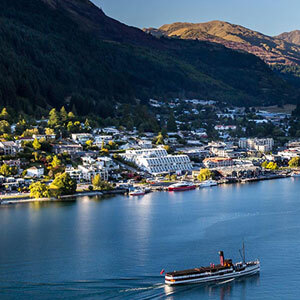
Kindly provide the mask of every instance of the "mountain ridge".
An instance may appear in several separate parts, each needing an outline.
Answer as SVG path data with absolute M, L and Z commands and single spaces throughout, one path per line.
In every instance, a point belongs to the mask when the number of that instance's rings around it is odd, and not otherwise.
M 40 114 L 47 109 L 64 105 L 69 110 L 74 108 L 80 114 L 94 113 L 104 117 L 114 114 L 119 103 L 147 103 L 150 98 L 194 97 L 219 100 L 238 105 L 267 105 L 291 101 L 295 101 L 297 94 L 294 89 L 269 68 L 266 64 L 252 54 L 232 50 L 218 44 L 207 41 L 196 41 L 162 38 L 158 39 L 138 29 L 121 23 L 105 15 L 103 11 L 87 0 L 1 0 L 0 5 L 0 106 L 8 106 L 19 112 L 31 114 Z
M 229 48 L 236 50 L 241 50 L 255 55 L 259 57 L 269 64 L 300 65 L 300 45 L 293 44 L 282 38 L 265 35 L 257 31 L 252 30 L 245 27 L 227 22 L 215 20 L 210 22 L 200 23 L 177 22 L 170 24 L 166 24 L 157 29 L 156 36 L 158 31 L 162 35 L 169 37 L 175 37 L 183 39 L 194 39 L 219 43 Z M 152 30 L 145 29 L 146 32 L 151 33 Z

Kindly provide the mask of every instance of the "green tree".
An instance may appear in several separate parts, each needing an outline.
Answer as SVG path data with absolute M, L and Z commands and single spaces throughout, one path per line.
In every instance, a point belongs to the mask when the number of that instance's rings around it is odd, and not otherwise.
M 11 175 L 10 169 L 8 165 L 7 164 L 3 164 L 0 168 L 0 173 L 2 176 L 6 176 L 6 177 Z
M 289 162 L 289 167 L 293 168 L 300 167 L 300 157 L 296 157 L 292 158 Z
M 200 181 L 204 181 L 209 179 L 212 178 L 213 174 L 209 169 L 205 168 L 206 169 L 201 169 L 198 176 L 197 177 L 198 180 Z
M 8 113 L 6 108 L 3 108 L 0 114 L 0 119 L 3 120 L 9 121 L 10 119 L 10 115 Z
M 51 193 L 52 191 L 55 196 L 66 195 L 71 195 L 75 193 L 76 191 L 77 185 L 76 180 L 72 179 L 68 173 L 63 173 L 63 174 L 56 176 L 53 182 L 51 183 L 50 187 Z
M 50 197 L 49 189 L 48 186 L 40 181 L 39 181 L 32 183 L 29 187 L 30 193 L 30 197 L 33 198 L 37 199 L 40 198 L 46 198 Z
M 69 121 L 67 125 L 67 130 L 72 133 L 73 131 L 74 133 L 74 126 L 72 121 Z
M 0 134 L 2 134 L 7 133 L 7 134 L 11 133 L 11 128 L 9 123 L 7 123 L 9 122 L 5 120 L 1 120 L 0 123 Z
M 91 128 L 90 123 L 88 119 L 86 119 L 84 125 L 84 126 L 86 130 L 90 130 Z
M 60 111 L 60 120 L 64 123 L 68 120 L 68 116 L 67 111 L 66 111 L 64 106 L 63 105 Z
M 49 116 L 48 125 L 51 127 L 55 127 L 59 125 L 59 116 L 55 108 L 54 108 L 49 112 Z
M 177 132 L 177 126 L 175 118 L 173 113 L 171 113 L 167 123 L 167 128 L 168 132 Z
M 35 150 L 39 150 L 41 147 L 41 145 L 37 138 L 35 138 L 32 144 L 32 145 Z
M 68 113 L 68 119 L 73 120 L 75 117 L 74 113 L 72 111 Z

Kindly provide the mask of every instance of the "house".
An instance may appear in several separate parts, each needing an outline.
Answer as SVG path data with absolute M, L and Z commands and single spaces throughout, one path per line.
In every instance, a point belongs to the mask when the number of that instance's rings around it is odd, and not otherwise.
M 19 152 L 20 148 L 19 147 L 15 142 L 11 141 L 0 141 L 0 151 L 5 155 L 14 155 Z
M 234 165 L 234 163 L 232 159 L 231 158 L 221 157 L 210 157 L 212 158 L 207 158 L 203 160 L 203 164 L 206 165 L 204 166 L 210 169 L 215 168 L 226 167 L 230 167 Z
M 145 139 L 141 139 L 138 141 L 138 145 L 143 149 L 148 149 L 152 148 L 152 141 L 150 140 Z
M 40 178 L 41 177 L 44 175 L 44 168 L 41 166 L 35 167 L 37 166 L 32 166 L 34 167 L 29 168 L 25 171 L 27 171 L 27 176 L 32 177 Z
M 53 147 L 53 151 L 55 154 L 66 153 L 71 154 L 69 155 L 74 155 L 82 152 L 83 151 L 83 147 L 79 144 L 76 144 L 68 142 L 64 142 L 59 144 L 54 144 Z
M 111 135 L 98 135 L 96 136 L 95 136 L 94 140 L 94 144 L 101 147 L 102 145 L 103 142 L 105 146 L 107 143 L 108 145 L 109 141 L 113 141 L 113 136 Z
M 92 134 L 86 133 L 78 133 L 76 134 L 72 134 L 72 140 L 76 143 L 83 145 L 84 144 L 89 140 L 92 140 L 93 138 Z
M 55 140 L 56 136 L 55 134 L 48 134 L 38 135 L 34 134 L 32 137 L 35 139 L 39 140 L 44 139 L 47 141 L 51 140 Z

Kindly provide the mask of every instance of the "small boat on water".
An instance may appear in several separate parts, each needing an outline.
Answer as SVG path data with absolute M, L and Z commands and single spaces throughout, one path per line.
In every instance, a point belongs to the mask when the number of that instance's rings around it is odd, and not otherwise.
M 217 186 L 218 183 L 216 181 L 212 180 L 207 180 L 205 181 L 201 183 L 200 183 L 199 187 L 202 188 L 206 187 Z
M 168 187 L 168 191 L 181 191 L 192 190 L 196 188 L 196 185 L 192 184 L 194 183 L 186 182 L 181 182 L 179 183 L 173 184 Z
M 247 262 L 245 260 L 245 249 L 243 243 L 243 255 L 240 250 L 242 257 L 243 261 L 234 264 L 231 259 L 224 259 L 224 255 L 223 251 L 219 251 L 220 260 L 220 264 L 216 265 L 212 264 L 208 267 L 201 267 L 187 270 L 179 271 L 167 272 L 165 275 L 165 284 L 172 286 L 173 285 L 177 285 L 197 283 L 204 283 L 232 279 L 248 275 L 252 275 L 256 274 L 260 272 L 260 261 L 258 260 Z
M 138 196 L 145 195 L 145 191 L 141 189 L 136 189 L 134 190 L 130 192 L 129 191 L 129 196 Z

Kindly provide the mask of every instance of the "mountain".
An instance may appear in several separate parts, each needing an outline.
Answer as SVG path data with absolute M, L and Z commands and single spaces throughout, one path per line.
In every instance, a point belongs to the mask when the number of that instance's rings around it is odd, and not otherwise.
M 164 38 L 156 38 L 136 28 L 125 25 L 105 15 L 103 11 L 87 0 L 0 0 L 0 106 L 8 106 L 19 112 L 40 115 L 50 108 L 65 105 L 67 109 L 75 109 L 81 115 L 92 113 L 105 117 L 115 114 L 117 103 L 147 103 L 149 98 L 192 97 L 221 100 L 238 105 L 267 105 L 296 100 L 297 92 L 275 73 L 262 61 L 253 55 L 244 52 L 234 51 L 216 43 Z
M 296 45 L 300 45 L 300 30 L 293 30 L 295 31 L 287 32 L 283 33 L 277 36 L 278 39 L 281 39 L 289 43 L 296 44 Z
M 235 25 L 227 22 L 217 21 L 213 21 L 205 23 L 176 23 L 165 25 L 156 30 L 155 36 L 158 32 L 164 36 L 175 37 L 182 39 L 191 39 L 214 42 L 222 44 L 227 47 L 236 50 L 242 50 L 253 54 L 261 58 L 267 63 L 271 65 L 275 64 L 292 65 L 300 65 L 300 45 L 292 42 L 292 40 L 281 36 L 275 37 L 271 37 L 244 27 L 239 25 Z M 153 29 L 146 30 L 146 31 L 152 33 Z

